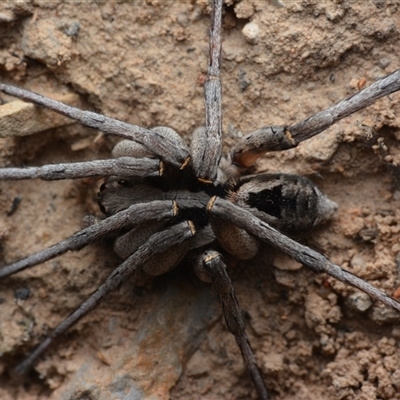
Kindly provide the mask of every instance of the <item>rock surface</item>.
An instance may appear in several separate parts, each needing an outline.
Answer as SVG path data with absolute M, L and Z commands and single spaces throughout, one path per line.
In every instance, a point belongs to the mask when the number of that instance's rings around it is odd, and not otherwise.
M 176 275 L 126 283 L 54 345 L 40 362 L 24 386 L 10 381 L 7 371 L 53 327 L 77 307 L 105 278 L 118 263 L 110 244 L 92 246 L 64 256 L 0 282 L 0 398 L 5 400 L 130 398 L 185 399 L 243 399 L 256 398 L 233 337 L 228 333 L 212 291 L 193 280 L 185 263 Z M 85 107 L 144 127 L 171 126 L 189 141 L 192 130 L 204 123 L 203 85 L 207 68 L 209 12 L 207 0 L 168 2 L 44 2 L 27 0 L 0 4 L 0 81 L 13 83 L 46 95 L 80 93 Z M 226 152 L 243 134 L 268 124 L 291 124 L 329 106 L 399 67 L 399 33 L 400 9 L 391 2 L 277 1 L 244 0 L 237 2 L 229 1 L 224 21 L 222 71 L 225 148 Z M 398 316 L 374 303 L 369 307 L 360 306 L 353 290 L 327 277 L 317 277 L 303 268 L 285 268 L 281 258 L 279 271 L 274 269 L 270 248 L 248 263 L 227 260 L 240 303 L 247 317 L 248 334 L 274 399 L 400 399 Z M 400 94 L 395 94 L 342 121 L 324 133 L 293 150 L 267 155 L 259 162 L 259 170 L 291 172 L 310 176 L 339 207 L 337 218 L 302 241 L 391 295 L 399 292 L 400 216 L 399 171 L 395 164 L 400 158 Z M 73 182 L 0 182 L 0 227 L 1 253 L 3 265 L 57 242 L 79 229 L 85 214 L 100 214 L 93 199 L 102 181 L 85 180 Z M 75 124 L 26 137 L 0 140 L 1 165 L 32 165 L 108 157 L 115 140 Z M 258 29 L 251 41 L 242 29 L 250 23 Z M 379 136 L 389 152 L 382 157 L 383 145 L 376 145 Z M 0 93 L 0 102 L 13 100 Z M 22 199 L 14 211 L 16 197 Z

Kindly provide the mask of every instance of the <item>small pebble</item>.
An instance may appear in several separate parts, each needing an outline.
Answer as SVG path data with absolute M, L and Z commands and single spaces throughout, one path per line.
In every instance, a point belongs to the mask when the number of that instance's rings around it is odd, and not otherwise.
M 351 295 L 346 299 L 346 303 L 348 307 L 360 312 L 364 312 L 368 310 L 371 306 L 372 305 L 372 301 L 370 297 L 367 294 L 363 293 L 356 292 Z
M 387 58 L 383 58 L 379 60 L 378 64 L 381 69 L 385 69 L 387 67 L 391 64 L 391 60 Z
M 256 44 L 258 42 L 260 31 L 258 24 L 254 22 L 250 22 L 246 24 L 242 30 L 242 32 L 248 42 L 252 44 Z

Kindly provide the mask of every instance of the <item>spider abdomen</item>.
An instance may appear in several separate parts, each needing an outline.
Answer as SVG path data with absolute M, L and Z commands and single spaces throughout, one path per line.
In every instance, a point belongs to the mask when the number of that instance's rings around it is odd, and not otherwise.
M 260 219 L 270 224 L 279 230 L 292 235 L 303 235 L 311 231 L 314 227 L 323 222 L 330 219 L 337 210 L 337 204 L 326 197 L 317 187 L 313 182 L 306 178 L 297 175 L 285 174 L 261 174 L 242 178 L 239 183 L 235 195 L 235 203 L 240 206 L 248 209 Z

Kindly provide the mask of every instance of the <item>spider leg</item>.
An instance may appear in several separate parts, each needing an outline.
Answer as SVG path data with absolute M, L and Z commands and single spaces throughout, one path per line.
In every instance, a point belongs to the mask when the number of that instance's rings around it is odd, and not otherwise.
M 224 317 L 229 331 L 233 334 L 242 354 L 245 363 L 254 383 L 260 399 L 265 400 L 269 400 L 269 395 L 256 363 L 255 357 L 245 331 L 245 322 L 242 316 L 241 311 L 232 284 L 231 280 L 226 270 L 226 266 L 223 261 L 221 254 L 212 250 L 208 250 L 202 255 L 196 271 L 201 280 L 211 281 L 220 299 L 222 306 Z
M 287 254 L 297 261 L 305 265 L 313 271 L 317 273 L 326 273 L 331 276 L 344 283 L 352 286 L 366 293 L 371 297 L 400 312 L 400 303 L 350 272 L 342 269 L 341 267 L 330 262 L 327 258 L 306 246 L 300 244 L 284 235 L 263 221 L 256 217 L 250 212 L 239 207 L 226 200 L 217 197 L 213 197 L 210 201 L 207 207 L 208 212 L 221 218 L 229 221 L 235 224 L 249 233 L 270 244 Z
M 142 266 L 142 270 L 148 275 L 154 276 L 158 276 L 163 274 L 174 268 L 182 260 L 189 250 L 207 245 L 215 239 L 214 234 L 210 227 L 200 216 L 205 208 L 209 198 L 201 194 L 191 194 L 179 191 L 173 194 L 173 198 L 177 205 L 177 210 L 178 218 L 182 219 L 191 219 L 196 227 L 196 236 L 190 240 L 178 246 L 174 246 L 164 252 L 154 256 Z M 125 258 L 136 251 L 142 245 L 147 241 L 150 236 L 159 231 L 166 225 L 163 220 L 149 220 L 135 226 L 127 232 L 117 238 L 114 243 L 114 250 L 121 258 Z
M 147 158 L 154 158 L 154 153 L 153 153 L 143 145 L 135 141 L 129 140 L 124 139 L 115 145 L 112 151 L 113 158 L 124 157 Z
M 209 43 L 209 57 L 208 74 L 207 79 L 204 85 L 206 126 L 196 130 L 192 137 L 191 148 L 193 167 L 199 180 L 210 183 L 215 181 L 217 175 L 219 162 L 221 158 L 222 142 L 221 96 L 220 68 L 221 54 L 221 31 L 222 9 L 222 0 L 215 0 L 213 6 Z
M 232 162 L 242 167 L 248 167 L 252 165 L 260 155 L 268 151 L 284 150 L 296 147 L 299 143 L 312 137 L 320 133 L 340 120 L 372 104 L 378 99 L 400 90 L 400 68 L 385 77 L 378 80 L 368 87 L 343 100 L 327 109 L 316 114 L 292 126 L 267 126 L 256 130 L 243 137 L 234 147 L 231 152 Z
M 152 257 L 158 253 L 163 253 L 173 246 L 181 244 L 195 235 L 195 229 L 193 224 L 189 221 L 183 221 L 151 236 L 148 241 L 129 257 L 111 273 L 103 284 L 85 301 L 71 314 L 54 329 L 42 343 L 21 363 L 16 367 L 15 371 L 17 375 L 24 375 L 51 344 L 55 339 L 66 331 L 90 311 L 107 295 L 112 291 L 116 289 L 132 275 L 138 268 Z
M 10 95 L 45 107 L 53 110 L 58 113 L 71 118 L 86 126 L 97 129 L 109 134 L 113 134 L 127 139 L 134 140 L 144 145 L 163 160 L 179 168 L 184 168 L 188 163 L 190 159 L 190 155 L 186 145 L 181 138 L 178 147 L 176 140 L 171 140 L 169 136 L 166 136 L 161 133 L 130 124 L 92 112 L 78 109 L 35 93 L 6 84 L 0 83 L 0 90 Z
M 131 140 L 123 140 L 116 144 L 112 150 L 112 154 L 114 158 L 123 157 L 146 158 L 155 158 L 156 154 L 152 151 L 142 144 Z M 157 127 L 151 128 L 151 131 L 156 133 L 169 140 L 170 144 L 172 144 L 177 148 L 181 147 L 182 139 L 176 131 L 169 127 L 159 126 L 161 127 Z
M 88 177 L 104 177 L 112 175 L 122 176 L 134 176 L 141 177 L 160 176 L 162 173 L 162 165 L 159 160 L 155 159 L 146 158 L 120 157 L 120 158 L 72 163 L 52 164 L 37 167 L 15 168 L 0 168 L 0 180 L 12 179 L 17 180 L 39 178 L 45 180 L 50 180 L 73 179 Z
M 4 267 L 0 269 L 0 279 L 12 275 L 25 269 L 39 264 L 69 251 L 76 251 L 102 238 L 109 233 L 137 224 L 144 222 L 165 220 L 173 218 L 177 213 L 177 207 L 175 201 L 165 200 L 133 205 L 128 208 L 117 213 L 97 223 L 79 231 L 72 235 L 68 238 L 50 247 Z
M 163 221 L 147 221 L 134 227 L 126 233 L 116 239 L 114 243 L 114 252 L 123 259 L 134 253 L 142 245 L 147 241 L 150 236 L 163 229 L 165 222 Z M 183 258 L 187 253 L 191 247 L 191 240 L 176 246 L 174 246 L 162 253 L 155 255 L 140 268 L 148 275 L 153 276 L 158 276 L 163 274 L 174 268 Z
M 71 119 L 54 113 L 49 110 L 39 109 L 33 104 L 17 100 L 0 105 L 0 137 L 18 137 L 31 135 L 40 132 L 57 127 L 68 125 L 75 122 Z M 79 107 L 81 103 L 79 96 L 76 94 L 69 93 L 57 97 L 57 100 L 72 106 Z

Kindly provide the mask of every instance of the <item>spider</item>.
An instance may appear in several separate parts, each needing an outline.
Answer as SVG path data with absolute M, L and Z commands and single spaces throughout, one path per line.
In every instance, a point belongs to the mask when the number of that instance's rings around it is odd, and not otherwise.
M 163 174 L 168 177 L 172 176 L 175 180 L 175 175 L 179 177 L 185 183 L 185 187 L 187 186 L 192 190 L 190 191 L 197 194 L 193 195 L 195 202 L 200 202 L 200 204 L 192 204 L 186 203 L 187 199 L 181 199 L 176 191 L 182 190 L 179 188 L 174 188 L 173 185 L 174 182 L 163 182 L 163 185 L 168 185 L 167 188 L 172 193 L 174 198 L 176 198 L 179 209 L 179 202 L 182 202 L 181 208 L 185 209 L 185 207 L 196 210 L 203 209 L 205 208 L 207 202 L 212 195 L 217 194 L 223 197 L 227 197 L 226 193 L 219 193 L 219 186 L 224 186 L 226 188 L 232 188 L 233 193 L 234 192 L 233 188 L 235 187 L 236 183 L 226 182 L 224 177 L 218 178 L 216 181 L 215 176 L 209 177 L 214 174 L 207 173 L 201 177 L 202 173 L 200 171 L 200 166 L 194 167 L 196 177 L 201 179 L 201 183 L 196 182 L 195 176 L 190 172 L 186 173 L 186 168 L 190 169 L 190 167 L 182 168 L 183 172 L 175 172 L 175 170 L 169 166 L 169 162 L 174 164 L 174 160 L 166 160 L 162 167 L 168 170 Z M 139 185 L 143 182 L 137 182 L 137 180 L 133 180 L 129 177 L 123 177 L 123 179 L 119 179 L 112 181 L 107 182 L 102 192 L 102 196 L 100 201 L 106 212 L 113 214 L 116 210 L 109 210 L 113 207 L 121 207 L 120 203 L 115 204 L 114 205 L 115 201 L 111 204 L 108 203 L 109 200 L 106 194 L 110 194 L 113 189 L 114 191 L 114 185 L 118 188 L 117 192 L 122 192 L 125 190 L 130 191 L 133 184 L 134 185 Z M 204 217 L 204 213 L 199 217 L 197 217 L 197 213 L 194 217 L 192 211 L 187 214 L 198 220 L 195 221 L 195 228 L 200 231 L 206 228 L 201 225 L 205 223 L 203 221 Z M 159 171 L 158 159 L 157 162 L 155 163 L 151 161 L 147 165 L 146 163 L 145 171 L 150 171 L 150 168 L 155 168 L 151 171 Z M 239 154 L 246 153 L 246 149 L 244 150 L 247 141 L 240 141 L 236 148 L 237 150 L 239 147 Z M 178 149 L 184 146 L 179 142 L 179 138 L 175 138 L 172 133 L 172 141 L 174 141 L 173 146 L 174 149 Z M 242 210 L 241 215 L 245 215 L 246 217 L 245 221 L 240 222 L 247 228 L 245 229 L 252 229 L 247 225 L 251 219 L 251 215 L 245 214 Z M 266 398 L 265 390 L 263 389 L 262 385 L 259 381 L 257 385 L 261 398 Z M 157 191 L 158 190 L 166 191 L 165 186 L 160 187 L 159 182 L 156 187 L 156 191 L 151 194 L 151 198 L 157 197 Z M 195 153 L 196 148 L 205 149 L 209 149 L 211 146 L 200 146 L 194 146 L 195 150 L 191 152 L 194 159 L 197 157 L 192 154 Z M 245 161 L 241 161 L 235 161 L 243 166 L 248 167 L 247 162 L 247 156 Z M 315 190 L 313 185 L 306 183 L 305 182 L 305 186 L 311 191 Z M 185 162 L 184 156 L 180 164 L 175 163 L 175 167 L 180 168 Z M 121 254 L 124 252 L 122 244 L 116 246 Z M 293 178 L 287 178 L 289 188 L 294 181 Z M 202 195 L 200 197 L 199 193 L 203 193 L 207 193 L 207 201 L 205 201 Z M 146 179 L 145 184 L 145 188 L 139 193 L 141 193 L 150 185 Z M 204 272 L 198 269 L 197 271 L 200 275 L 204 277 Z M 220 182 L 219 185 L 214 185 L 208 181 L 216 182 L 214 181 Z M 153 135 L 150 139 L 156 137 L 157 131 L 153 131 Z M 217 162 L 213 161 L 209 164 L 212 166 L 215 166 Z M 249 182 L 252 183 L 257 182 L 258 177 Z M 319 193 L 316 198 L 319 199 L 324 199 Z M 214 220 L 214 229 L 218 230 L 217 225 Z M 219 235 L 220 240 L 222 241 L 225 235 Z M 230 247 L 230 242 L 225 243 L 225 247 Z M 157 132 L 165 135 L 165 130 Z M 125 147 L 121 150 L 116 150 L 116 152 L 120 151 L 125 152 Z M 111 199 L 115 199 L 115 195 L 112 193 Z M 236 310 L 231 309 L 230 312 L 237 312 L 237 308 Z M 217 189 L 214 190 L 213 186 L 218 186 L 218 191 Z M 229 215 L 229 219 L 233 219 L 233 215 Z M 324 210 L 329 213 L 329 206 L 327 206 L 328 210 Z M 258 373 L 253 370 L 253 375 Z M 265 184 L 265 182 L 258 182 L 260 184 Z M 284 229 L 287 224 L 287 221 L 283 227 Z M 236 223 L 239 223 L 239 220 L 235 220 Z M 232 242 L 234 243 L 233 247 L 235 247 L 236 242 Z M 274 237 L 279 237 L 276 233 Z M 229 203 L 225 204 L 228 208 Z M 223 228 L 227 225 L 222 224 Z M 315 213 L 319 216 L 319 212 Z M 186 253 L 185 249 L 182 253 Z M 393 302 L 392 306 L 396 306 Z M 252 231 L 253 235 L 256 232 Z M 5 86 L 4 88 L 6 91 L 7 89 Z M 14 92 L 13 95 L 18 94 Z M 210 157 L 208 154 L 206 158 Z M 211 186 L 213 189 L 210 189 L 210 184 Z M 198 138 L 200 135 L 198 132 Z M 254 142 L 253 144 L 250 146 L 254 146 Z M 104 166 L 104 162 L 101 164 Z M 151 211 L 154 211 L 153 207 Z M 230 288 L 229 284 L 228 286 L 229 290 Z M 281 176 L 277 177 L 280 179 Z M 159 154 L 161 158 L 162 155 Z M 210 206 L 211 210 L 213 208 Z M 208 240 L 203 238 L 203 240 Z M 246 180 L 247 178 L 243 178 Z M 298 180 L 299 178 L 295 178 Z M 235 249 L 231 249 L 231 251 Z M 324 202 L 323 200 L 320 201 Z

